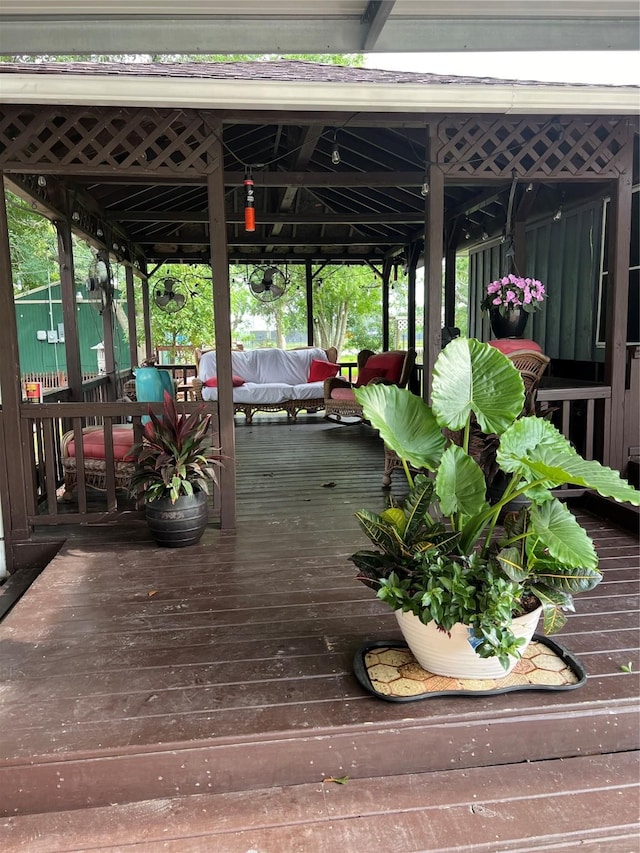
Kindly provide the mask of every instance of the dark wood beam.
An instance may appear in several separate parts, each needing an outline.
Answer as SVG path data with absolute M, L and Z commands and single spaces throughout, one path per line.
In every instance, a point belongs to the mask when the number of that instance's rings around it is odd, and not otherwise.
M 430 190 L 425 199 L 425 253 L 424 267 L 425 275 L 424 313 L 424 356 L 423 393 L 425 400 L 430 401 L 433 366 L 441 348 L 442 275 L 444 212 L 444 175 L 440 168 L 428 165 L 428 179 Z M 432 126 L 428 132 L 426 142 L 429 163 L 433 164 L 439 161 L 439 141 L 436 128 Z
M 223 162 L 222 125 L 218 125 L 215 129 L 214 169 L 207 181 L 208 207 L 210 215 L 210 251 L 213 292 L 218 398 L 220 447 L 225 461 L 220 473 L 220 522 L 222 530 L 236 527 L 236 478 L 235 455 L 235 432 L 232 379 L 229 267 L 228 263 L 223 172 L 221 167 Z
M 423 222 L 422 211 L 395 213 L 322 213 L 304 214 L 293 211 L 289 213 L 260 211 L 259 217 L 261 225 L 278 224 L 312 224 L 345 225 L 352 224 L 356 216 L 359 225 L 374 224 L 418 224 Z M 208 223 L 207 212 L 182 211 L 142 211 L 116 209 L 108 211 L 108 221 L 148 223 L 162 222 L 167 223 L 202 224 Z M 244 213 L 228 211 L 226 217 L 227 224 L 244 224 Z
M 133 271 L 128 265 L 125 269 L 127 316 L 130 362 L 132 368 L 138 365 L 138 360 L 137 327 L 136 321 L 134 280 Z
M 28 518 L 27 476 L 33 476 L 24 462 L 30 458 L 30 450 L 23 437 L 27 432 L 20 423 L 21 387 L 17 324 L 14 303 L 8 224 L 4 183 L 0 172 L 0 315 L 3 319 L 3 331 L 0 340 L 0 390 L 2 402 L 2 418 L 4 441 L 6 474 L 10 488 L 9 515 L 3 519 L 8 542 L 28 538 L 30 531 Z M 7 560 L 11 567 L 12 555 L 8 553 Z
M 615 182 L 609 207 L 609 267 L 606 314 L 605 382 L 611 386 L 611 406 L 609 456 L 602 461 L 618 470 L 622 470 L 628 461 L 628 448 L 624 448 L 624 412 L 627 359 L 627 322 L 629 306 L 628 296 L 629 280 L 633 170 L 630 156 L 627 169 Z
M 72 401 L 82 401 L 83 397 L 79 338 L 77 324 L 76 288 L 75 283 L 71 228 L 68 220 L 55 220 L 55 225 L 57 234 L 61 289 L 62 312 L 65 335 L 65 353 L 68 385 Z
M 362 51 L 368 51 L 373 49 L 395 4 L 395 0 L 369 0 L 366 8 L 361 18 L 361 23 L 366 31 L 362 45 Z

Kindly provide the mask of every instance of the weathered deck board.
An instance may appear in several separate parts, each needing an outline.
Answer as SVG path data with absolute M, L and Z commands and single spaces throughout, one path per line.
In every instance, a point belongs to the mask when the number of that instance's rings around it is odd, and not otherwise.
M 478 768 L 638 749 L 638 539 L 591 516 L 581 517 L 597 540 L 606 581 L 581 598 L 559 640 L 582 659 L 591 677 L 582 689 L 564 693 L 514 693 L 491 697 L 443 697 L 401 706 L 378 701 L 361 690 L 351 672 L 352 655 L 363 640 L 400 638 L 394 615 L 357 581 L 348 555 L 366 542 L 352 514 L 360 507 L 383 507 L 381 444 L 366 427 L 336 427 L 312 417 L 294 426 L 273 418 L 237 428 L 239 468 L 237 533 L 221 534 L 213 522 L 198 547 L 176 551 L 154 547 L 142 520 L 78 529 L 0 626 L 0 785 L 3 814 L 56 811 L 140 800 L 319 782 L 328 775 L 360 778 Z
M 445 851 L 483 851 L 584 850 L 631 853 L 637 848 L 637 825 L 634 807 L 640 788 L 637 756 L 627 753 L 488 768 L 354 780 L 341 784 L 322 782 L 286 788 L 275 787 L 243 793 L 205 794 L 46 815 L 26 815 L 2 820 L 4 853 L 68 853 L 80 850 L 175 850 L 181 853 L 245 853 L 248 849 L 267 853 L 317 853 L 331 849 L 349 853 L 361 853 L 365 850 L 405 853 L 412 850 Z

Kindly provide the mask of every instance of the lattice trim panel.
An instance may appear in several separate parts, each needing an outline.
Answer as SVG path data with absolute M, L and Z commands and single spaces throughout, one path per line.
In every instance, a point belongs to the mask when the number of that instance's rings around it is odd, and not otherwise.
M 537 122 L 529 118 L 519 121 L 472 117 L 461 120 L 445 120 L 439 125 L 438 134 L 440 145 L 438 159 L 446 176 L 505 177 L 550 178 L 601 176 L 617 176 L 627 168 L 633 137 L 633 123 L 626 118 L 562 119 L 541 119 Z
M 36 170 L 44 166 L 55 166 L 73 173 L 74 167 L 97 172 L 128 171 L 179 174 L 191 173 L 202 174 L 212 170 L 214 159 L 211 155 L 216 139 L 196 112 L 180 110 L 125 109 L 74 107 L 45 108 L 17 106 L 4 108 L 0 114 L 0 166 L 27 166 Z

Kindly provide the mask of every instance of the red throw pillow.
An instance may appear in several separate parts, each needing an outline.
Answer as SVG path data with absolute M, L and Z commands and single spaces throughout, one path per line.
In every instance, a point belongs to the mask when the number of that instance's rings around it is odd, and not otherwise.
M 405 352 L 388 351 L 370 356 L 366 362 L 365 368 L 368 370 L 374 370 L 383 372 L 384 379 L 393 384 L 398 383 L 401 377 L 402 369 L 405 359 Z
M 311 360 L 310 370 L 308 378 L 309 383 L 322 381 L 327 378 L 333 377 L 337 375 L 340 369 L 339 364 L 318 359 Z
M 386 371 L 381 368 L 370 368 L 366 366 L 359 369 L 355 387 L 361 387 L 366 385 L 373 379 L 386 379 Z
M 236 375 L 232 375 L 232 383 L 233 387 L 237 387 L 241 386 L 245 384 L 245 380 L 241 377 Z M 203 385 L 207 387 L 217 387 L 218 383 L 217 381 L 217 377 L 211 377 L 203 382 Z

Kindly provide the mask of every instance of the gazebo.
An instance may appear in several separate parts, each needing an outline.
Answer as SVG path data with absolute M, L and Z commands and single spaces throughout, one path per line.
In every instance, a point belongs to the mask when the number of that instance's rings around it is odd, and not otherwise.
M 69 387 L 39 407 L 21 402 L 16 329 L 11 322 L 4 337 L 1 373 L 4 456 L 4 515 L 10 565 L 17 545 L 28 543 L 33 526 L 63 523 L 54 498 L 59 474 L 56 439 L 63 421 L 79 429 L 87 416 L 122 417 L 121 387 L 130 375 L 115 368 L 108 311 L 104 312 L 106 375 L 84 388 L 79 366 L 71 235 L 74 231 L 108 257 L 125 265 L 129 305 L 140 287 L 144 307 L 143 331 L 130 321 L 131 364 L 136 364 L 137 336 L 143 333 L 150 354 L 149 276 L 161 262 L 208 262 L 212 267 L 219 376 L 219 436 L 225 456 L 234 458 L 234 428 L 231 392 L 228 263 L 295 263 L 305 265 L 309 306 L 308 340 L 313 343 L 312 280 L 325 263 L 368 263 L 383 279 L 383 345 L 389 342 L 387 296 L 394 265 L 405 265 L 409 275 L 408 345 L 416 343 L 416 268 L 424 264 L 424 397 L 428 397 L 430 371 L 441 345 L 441 325 L 452 325 L 456 251 L 472 244 L 470 333 L 485 339 L 490 332 L 478 309 L 481 288 L 503 268 L 506 235 L 519 267 L 546 278 L 556 308 L 536 319 L 532 332 L 553 359 L 597 366 L 590 391 L 563 380 L 546 397 L 565 407 L 563 425 L 569 430 L 571 400 L 586 400 L 587 453 L 624 470 L 632 446 L 628 378 L 635 350 L 627 348 L 628 299 L 638 288 L 629 278 L 637 96 L 633 88 L 559 85 L 401 73 L 281 61 L 266 63 L 179 64 L 54 63 L 1 65 L 2 95 L 0 159 L 5 185 L 53 220 L 58 231 Z M 220 518 L 223 529 L 235 526 L 235 475 L 232 463 L 225 468 L 221 485 Z M 6 317 L 14 315 L 4 203 L 0 252 Z M 256 227 L 249 232 L 244 225 L 247 179 L 254 182 Z M 78 513 L 64 515 L 64 523 L 85 521 L 88 506 L 80 488 Z M 107 513 L 119 511 L 113 480 L 109 485 Z M 565 213 L 561 226 L 551 233 L 560 206 Z

